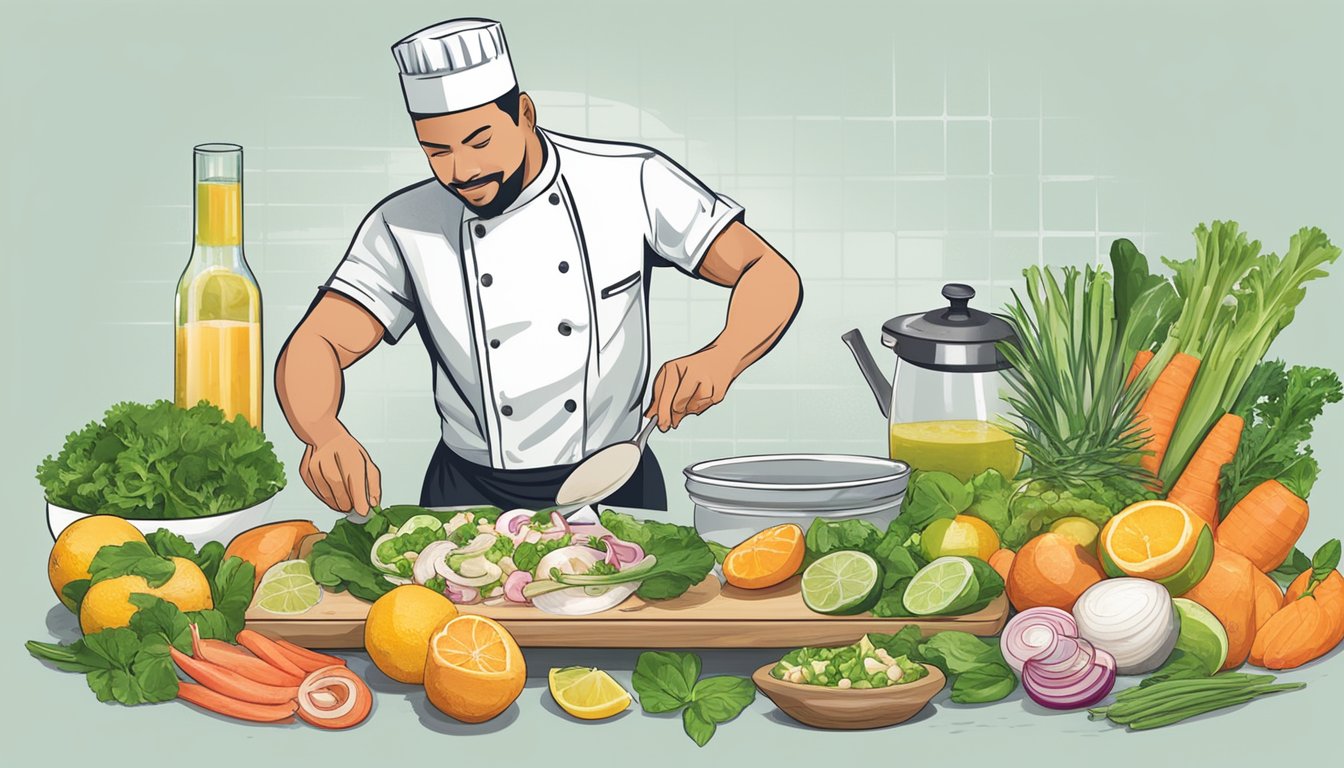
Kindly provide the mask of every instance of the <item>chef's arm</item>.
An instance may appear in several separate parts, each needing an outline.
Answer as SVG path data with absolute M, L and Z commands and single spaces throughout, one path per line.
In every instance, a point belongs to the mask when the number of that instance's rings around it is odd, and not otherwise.
M 298 472 L 311 491 L 335 511 L 365 513 L 380 500 L 380 473 L 365 450 L 338 419 L 344 385 L 343 371 L 373 349 L 385 335 L 382 324 L 359 304 L 336 292 L 328 291 L 320 298 L 287 341 L 276 364 L 275 388 L 283 411 L 294 433 L 307 445 Z
M 732 288 L 725 326 L 716 338 L 700 351 L 668 362 L 658 373 L 653 387 L 653 402 L 646 414 L 658 416 L 660 430 L 675 429 L 686 415 L 701 413 L 722 400 L 733 380 L 774 346 L 793 320 L 801 304 L 802 288 L 798 274 L 786 259 L 742 222 L 733 222 L 712 243 L 698 270 L 700 276 L 719 285 Z

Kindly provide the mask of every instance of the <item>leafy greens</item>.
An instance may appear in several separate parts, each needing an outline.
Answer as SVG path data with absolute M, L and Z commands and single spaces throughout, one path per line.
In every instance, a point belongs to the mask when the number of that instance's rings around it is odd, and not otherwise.
M 683 729 L 702 748 L 714 735 L 718 725 L 735 719 L 755 698 L 755 687 L 749 679 L 735 676 L 715 676 L 700 678 L 702 663 L 697 654 L 660 651 L 640 653 L 631 681 L 643 709 L 651 713 L 682 712 Z
M 58 455 L 46 458 L 37 469 L 37 477 L 51 503 L 77 511 L 143 519 L 175 519 L 207 516 L 251 507 L 275 494 L 285 486 L 284 467 L 263 434 L 240 417 L 227 421 L 222 410 L 205 402 L 188 409 L 179 408 L 165 399 L 148 405 L 129 402 L 117 403 L 107 410 L 102 422 L 93 422 L 70 434 Z

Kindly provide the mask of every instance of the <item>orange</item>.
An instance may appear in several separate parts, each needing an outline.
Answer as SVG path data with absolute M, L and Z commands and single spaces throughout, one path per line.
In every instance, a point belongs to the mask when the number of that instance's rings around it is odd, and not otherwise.
M 1092 555 L 1067 537 L 1057 533 L 1042 533 L 1027 542 L 1012 560 L 1005 586 L 1010 600 L 1018 610 L 1041 606 L 1049 606 L 1069 611 L 1084 591 L 1104 578 L 1100 565 Z
M 1104 561 L 1108 559 L 1124 575 L 1157 580 L 1175 576 L 1192 558 L 1206 524 L 1182 506 L 1165 500 L 1148 500 L 1132 504 L 1113 517 L 1102 529 L 1098 545 L 1099 553 Z
M 66 607 L 73 611 L 77 607 L 62 594 L 63 589 L 72 581 L 90 578 L 89 567 L 95 555 L 104 546 L 124 544 L 131 541 L 146 542 L 145 538 L 139 530 L 123 519 L 109 514 L 81 518 L 64 529 L 57 538 L 49 556 L 48 571 L 49 581 L 57 596 Z
M 1206 575 L 1182 596 L 1207 608 L 1223 625 L 1228 637 L 1228 655 L 1222 670 L 1234 669 L 1246 661 L 1254 641 L 1255 631 L 1256 589 L 1253 575 L 1257 570 L 1249 560 L 1226 547 L 1215 545 L 1212 563 Z
M 802 563 L 805 551 L 803 529 L 795 524 L 783 524 L 766 529 L 750 537 L 732 549 L 724 559 L 723 572 L 729 584 L 746 589 L 760 589 L 776 585 L 786 580 L 797 572 Z
M 145 579 L 139 576 L 127 575 L 104 580 L 93 585 L 86 594 L 81 606 L 79 615 L 81 628 L 84 634 L 93 634 L 104 629 L 128 626 L 131 618 L 139 609 L 129 599 L 132 594 L 141 593 L 153 595 L 173 604 L 184 612 L 214 608 L 209 582 L 201 570 L 193 561 L 179 557 L 171 557 L 175 567 L 173 575 L 160 587 L 150 587 Z
M 511 635 L 496 620 L 474 615 L 460 615 L 443 622 L 430 638 L 424 680 L 427 697 L 432 704 L 445 714 L 464 722 L 477 723 L 488 721 L 505 711 L 522 692 L 526 678 L 526 666 L 521 650 Z
M 445 595 L 423 586 L 411 584 L 399 586 L 379 598 L 370 608 L 365 622 L 364 646 L 375 666 L 389 677 L 402 683 L 419 684 L 424 682 L 427 651 L 431 637 L 446 621 L 458 615 L 456 607 Z
M 1015 553 L 1012 549 L 1001 548 L 993 553 L 990 557 L 987 562 L 1006 582 L 1013 562 L 1015 558 Z

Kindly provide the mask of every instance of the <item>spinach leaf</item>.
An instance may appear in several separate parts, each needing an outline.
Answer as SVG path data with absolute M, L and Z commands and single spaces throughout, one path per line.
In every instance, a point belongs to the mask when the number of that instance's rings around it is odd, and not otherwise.
M 830 521 L 820 518 L 814 518 L 805 535 L 805 557 L 804 566 L 808 565 L 823 556 L 837 551 L 850 550 L 873 554 L 883 537 L 882 532 L 867 521 L 857 519 Z
M 225 551 L 225 545 L 214 540 L 204 544 L 198 552 L 194 546 L 183 537 L 163 528 L 145 536 L 150 548 L 162 558 L 181 557 L 193 561 L 202 571 L 207 579 L 214 580 Z
M 1018 681 L 1011 669 L 1004 663 L 992 662 L 981 664 L 967 670 L 956 676 L 952 683 L 950 698 L 955 703 L 966 704 L 987 703 L 1002 700 L 1016 689 Z
M 160 587 L 172 577 L 176 569 L 173 562 L 154 553 L 145 542 L 131 541 L 124 544 L 104 546 L 98 550 L 91 562 L 89 568 L 92 584 L 113 578 L 129 575 L 143 577 L 150 587 Z
M 363 523 L 355 523 L 345 519 L 338 520 L 327 535 L 313 545 L 308 561 L 314 580 L 325 588 L 334 591 L 348 590 L 355 597 L 372 602 L 393 589 L 393 585 L 384 578 L 384 574 L 372 565 L 371 554 L 374 540 L 389 530 L 389 523 L 379 510 L 373 510 Z
M 91 585 L 90 579 L 78 579 L 68 583 L 62 588 L 61 595 L 62 599 L 66 601 L 73 606 L 72 611 L 76 616 L 78 615 L 84 598 Z
M 245 613 L 252 600 L 255 581 L 255 565 L 235 556 L 221 563 L 215 578 L 210 582 L 214 609 L 224 616 L 231 630 L 230 638 L 243 628 Z
M 915 657 L 918 647 L 922 641 L 922 633 L 917 625 L 909 625 L 894 634 L 886 634 L 870 633 L 866 636 L 875 647 L 885 649 L 892 658 L 900 656 Z
M 964 514 L 979 518 L 988 524 L 1001 538 L 1010 522 L 1009 504 L 1013 491 L 1011 484 L 997 470 L 989 469 L 973 477 L 969 485 L 972 493 L 972 500 L 969 506 L 964 510 Z
M 970 506 L 974 498 L 972 491 L 953 475 L 943 472 L 928 471 L 913 473 L 902 507 L 901 518 L 916 531 L 921 531 L 936 519 L 952 519 Z
M 716 723 L 728 722 L 737 716 L 755 700 L 755 686 L 749 679 L 735 676 L 714 676 L 699 680 L 692 689 L 691 700 L 710 721 Z
M 714 553 L 693 527 L 655 521 L 639 521 L 629 515 L 607 510 L 600 513 L 600 524 L 619 539 L 640 545 L 644 552 L 655 557 L 655 574 L 643 580 L 636 594 L 641 598 L 650 600 L 674 598 L 683 594 L 706 578 L 715 565 Z

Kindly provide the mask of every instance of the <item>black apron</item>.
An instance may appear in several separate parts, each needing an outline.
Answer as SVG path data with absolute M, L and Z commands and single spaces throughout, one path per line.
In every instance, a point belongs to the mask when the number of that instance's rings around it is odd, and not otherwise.
M 562 484 L 577 464 L 528 469 L 506 470 L 481 465 L 462 459 L 440 441 L 431 460 L 422 488 L 420 504 L 425 507 L 491 505 L 506 509 L 521 508 L 534 510 L 554 507 L 557 494 Z M 661 469 L 651 450 L 646 449 L 637 470 L 628 482 L 601 503 L 605 505 L 654 510 L 667 510 L 666 490 Z

